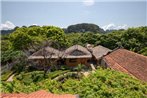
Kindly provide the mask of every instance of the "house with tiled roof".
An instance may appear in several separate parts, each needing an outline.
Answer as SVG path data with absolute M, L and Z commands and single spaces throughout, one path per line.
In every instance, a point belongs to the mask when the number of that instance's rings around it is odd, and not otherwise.
M 79 98 L 79 96 L 78 95 L 66 94 L 53 94 L 48 92 L 44 90 L 41 90 L 27 94 L 23 93 L 17 93 L 3 94 L 0 95 L 0 98 Z
M 107 55 L 103 57 L 102 62 L 101 60 L 101 65 L 106 66 L 104 67 L 108 67 L 112 69 L 127 73 L 133 76 L 134 76 L 139 79 L 145 81 L 147 81 L 147 56 L 144 56 L 133 52 L 125 49 L 117 49 Z

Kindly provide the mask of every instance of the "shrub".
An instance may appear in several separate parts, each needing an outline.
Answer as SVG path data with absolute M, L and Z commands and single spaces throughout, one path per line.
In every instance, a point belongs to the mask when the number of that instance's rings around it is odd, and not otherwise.
M 103 69 L 99 68 L 95 73 L 93 73 L 87 77 L 85 77 L 79 80 L 73 79 L 68 79 L 62 83 L 48 78 L 42 80 L 38 82 L 32 82 L 28 85 L 22 82 L 16 80 L 10 83 L 6 82 L 3 82 L 1 83 L 2 87 L 2 92 L 11 92 L 9 93 L 16 92 L 23 92 L 27 93 L 28 92 L 32 92 L 41 89 L 45 89 L 52 93 L 57 93 L 61 94 L 65 93 L 78 94 L 80 95 L 80 98 L 119 98 L 126 98 L 130 97 L 135 98 L 145 98 L 147 94 L 147 83 L 141 82 L 141 81 L 126 74 L 112 70 L 108 69 Z

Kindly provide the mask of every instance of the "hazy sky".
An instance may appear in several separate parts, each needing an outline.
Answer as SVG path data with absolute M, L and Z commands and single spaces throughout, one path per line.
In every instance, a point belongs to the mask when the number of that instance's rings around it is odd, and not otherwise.
M 73 0 L 70 2 L 66 0 L 63 1 L 63 0 L 59 2 L 59 0 L 54 0 L 54 2 L 50 0 L 42 0 L 44 1 L 34 0 L 30 1 L 26 0 L 14 0 L 3 0 L 1 3 L 1 9 L 2 7 L 1 14 L 1 23 L 5 24 L 5 22 L 9 22 L 8 21 L 17 26 L 37 24 L 40 25 L 53 25 L 61 27 L 67 27 L 68 25 L 80 23 L 94 23 L 100 26 L 100 27 L 104 27 L 106 28 L 109 26 L 115 27 L 116 26 L 121 28 L 122 27 L 143 26 L 147 25 L 147 11 L 146 4 L 147 4 L 146 0 L 136 1 L 138 0 L 132 1 L 121 0 L 115 1 L 115 0 L 107 2 L 109 1 L 107 0 L 103 1 L 99 0 Z

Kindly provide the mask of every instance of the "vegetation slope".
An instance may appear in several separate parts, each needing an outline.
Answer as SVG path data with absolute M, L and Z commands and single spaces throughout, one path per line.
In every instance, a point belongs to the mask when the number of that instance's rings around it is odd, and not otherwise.
M 13 92 L 17 93 L 21 92 L 28 93 L 42 89 L 46 90 L 52 93 L 56 93 L 61 94 L 65 93 L 78 94 L 80 95 L 80 98 L 124 98 L 143 98 L 147 97 L 147 84 L 142 82 L 138 80 L 133 77 L 129 76 L 126 74 L 108 69 L 102 69 L 100 68 L 95 72 L 91 74 L 87 77 L 84 77 L 80 79 L 72 79 L 72 77 L 69 77 L 64 80 L 64 82 L 59 81 L 51 80 L 52 73 L 51 77 L 48 73 L 49 77 L 45 79 L 42 78 L 43 73 L 38 71 L 32 72 L 28 75 L 28 73 L 23 73 L 21 76 L 23 76 L 27 75 L 27 77 L 22 80 L 21 80 L 19 75 L 19 79 L 18 77 L 12 82 L 1 82 L 2 92 L 8 93 L 12 93 Z M 58 72 L 61 73 L 61 72 L 62 71 Z M 31 78 L 31 82 L 30 80 Z

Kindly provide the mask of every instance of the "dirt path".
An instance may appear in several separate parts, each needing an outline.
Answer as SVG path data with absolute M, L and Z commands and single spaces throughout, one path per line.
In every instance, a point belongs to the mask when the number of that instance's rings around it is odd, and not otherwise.
M 82 74 L 86 77 L 91 73 L 89 72 L 82 72 Z
M 13 78 L 15 74 L 13 74 L 6 80 L 9 81 L 13 81 Z
M 90 64 L 91 67 L 94 72 L 96 70 L 93 64 Z

